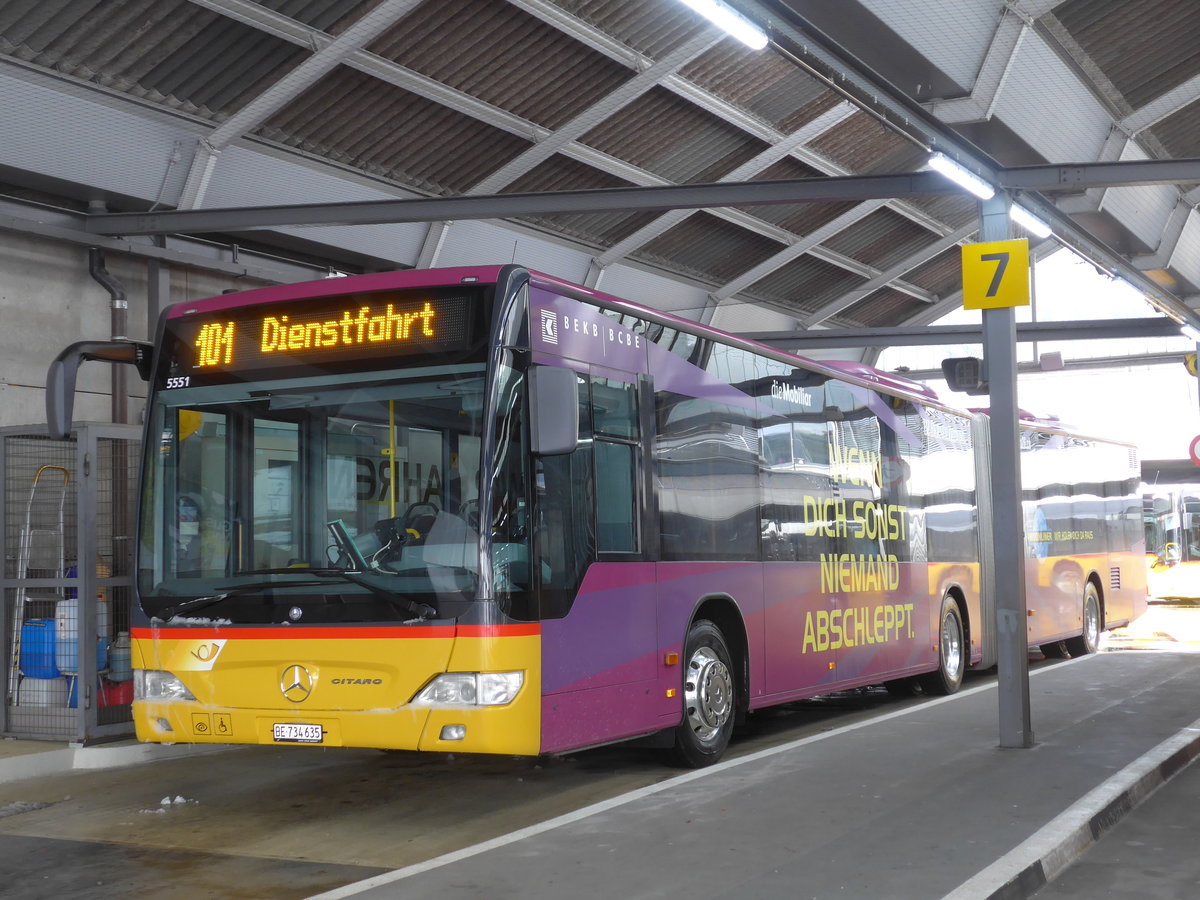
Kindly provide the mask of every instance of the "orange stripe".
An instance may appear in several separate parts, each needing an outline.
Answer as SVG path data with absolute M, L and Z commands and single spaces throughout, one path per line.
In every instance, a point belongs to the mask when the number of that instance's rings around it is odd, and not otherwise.
M 446 639 L 456 637 L 487 637 L 536 636 L 540 634 L 540 625 L 535 622 L 512 625 L 464 626 L 439 625 L 435 626 L 303 626 L 246 627 L 242 626 L 206 627 L 153 626 L 132 628 L 132 636 L 141 639 L 168 639 L 173 640 L 212 639 L 275 640 L 292 641 L 302 639 L 333 640 L 374 639 Z

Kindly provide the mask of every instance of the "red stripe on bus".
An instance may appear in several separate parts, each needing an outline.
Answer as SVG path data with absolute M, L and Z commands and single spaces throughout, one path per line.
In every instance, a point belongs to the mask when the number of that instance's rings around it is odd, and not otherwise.
M 457 636 L 466 637 L 532 636 L 540 636 L 540 624 L 536 623 L 523 623 L 525 624 L 477 626 L 457 626 Z

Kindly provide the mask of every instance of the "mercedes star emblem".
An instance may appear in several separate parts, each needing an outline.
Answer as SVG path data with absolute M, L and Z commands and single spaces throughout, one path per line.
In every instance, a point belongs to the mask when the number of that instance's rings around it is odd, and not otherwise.
M 285 698 L 294 703 L 300 703 L 307 699 L 313 688 L 313 678 L 308 669 L 300 665 L 291 665 L 285 669 L 280 680 L 280 688 Z

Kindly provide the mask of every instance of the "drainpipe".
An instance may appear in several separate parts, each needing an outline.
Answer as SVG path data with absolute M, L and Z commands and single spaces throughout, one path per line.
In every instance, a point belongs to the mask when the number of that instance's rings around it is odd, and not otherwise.
M 103 251 L 99 248 L 89 248 L 89 271 L 92 277 L 107 290 L 111 298 L 111 336 L 113 340 L 126 340 L 128 304 L 125 288 L 105 268 Z M 117 364 L 112 366 L 112 422 L 119 424 L 128 424 L 128 365 Z
M 131 531 L 133 498 L 130 489 L 129 446 L 123 439 L 112 442 L 112 539 L 109 558 L 111 566 L 109 574 L 115 577 L 123 576 L 132 571 L 132 546 Z M 107 290 L 111 298 L 111 336 L 113 340 L 126 340 L 128 306 L 126 289 L 105 268 L 103 250 L 89 247 L 89 271 L 93 279 Z M 128 365 L 117 363 L 110 366 L 112 381 L 111 415 L 113 424 L 128 424 Z M 103 552 L 97 547 L 97 564 L 102 566 Z

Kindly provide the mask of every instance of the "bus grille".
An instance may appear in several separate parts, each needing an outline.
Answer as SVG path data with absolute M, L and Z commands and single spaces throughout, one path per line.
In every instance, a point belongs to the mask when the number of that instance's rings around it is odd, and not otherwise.
M 1110 588 L 1115 589 L 1121 589 L 1121 571 L 1120 567 L 1110 567 Z

